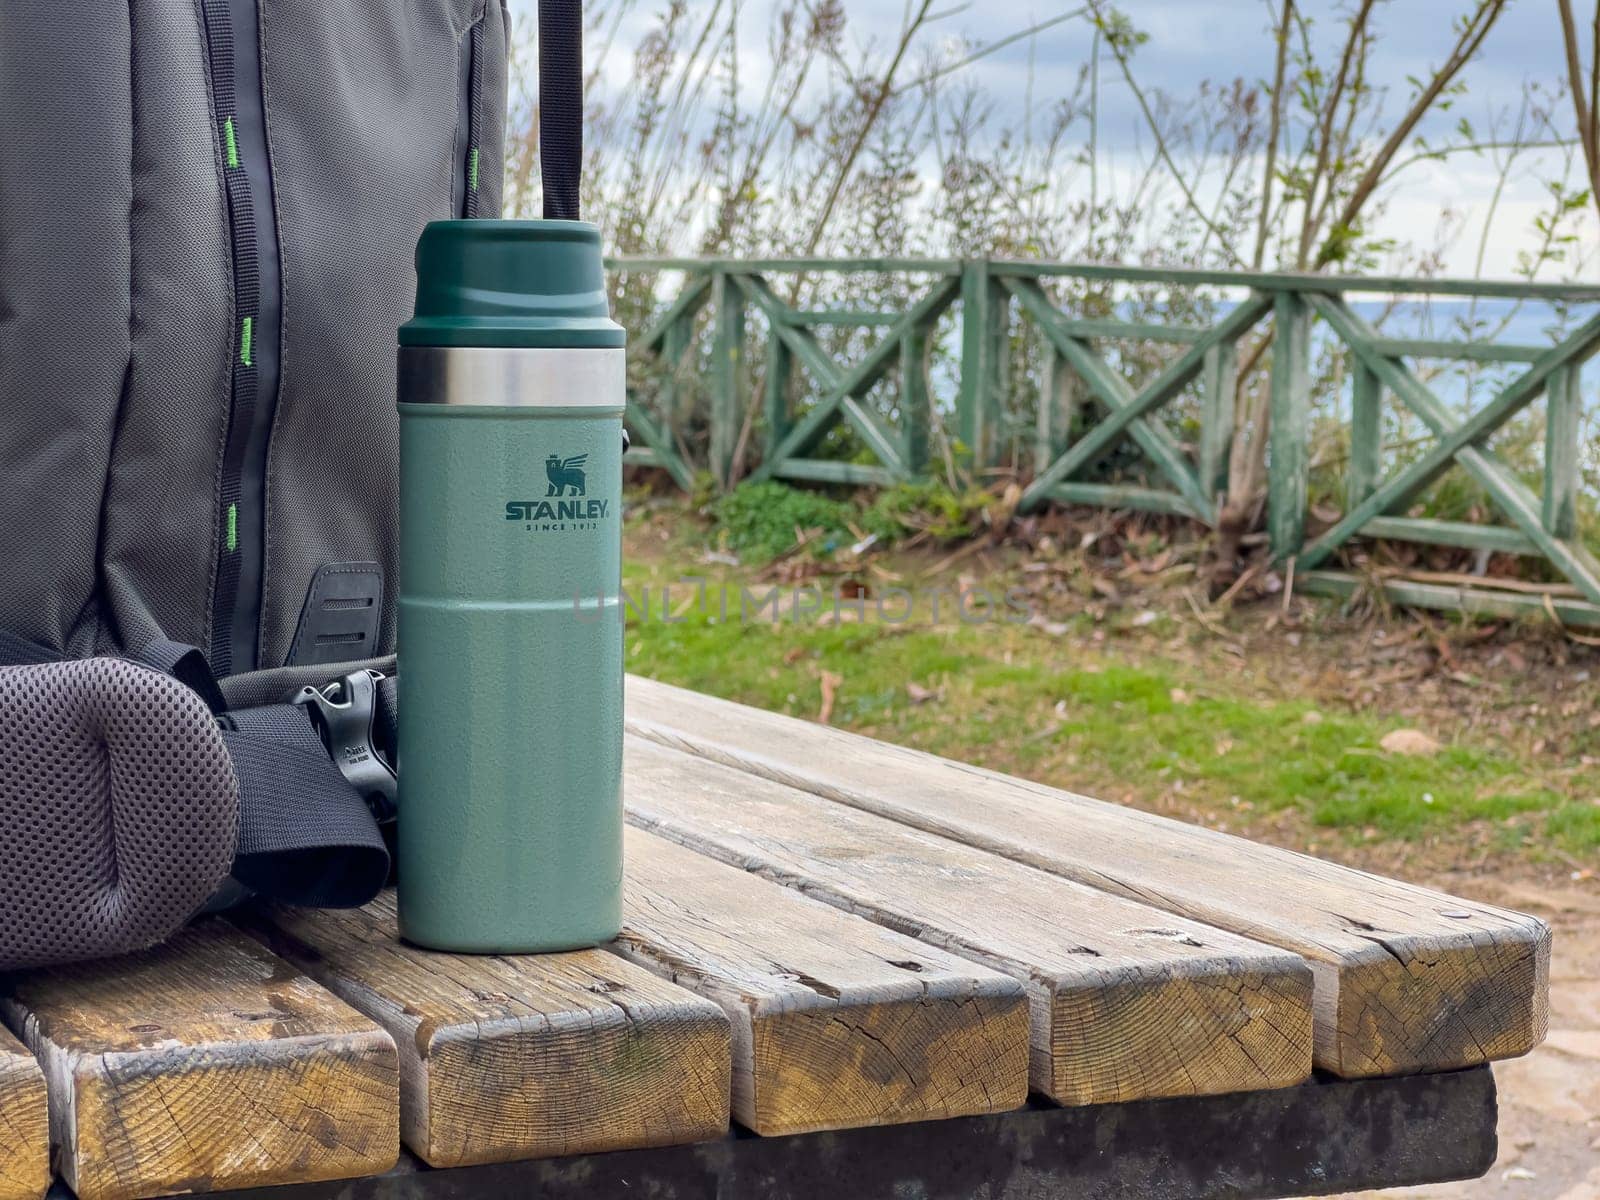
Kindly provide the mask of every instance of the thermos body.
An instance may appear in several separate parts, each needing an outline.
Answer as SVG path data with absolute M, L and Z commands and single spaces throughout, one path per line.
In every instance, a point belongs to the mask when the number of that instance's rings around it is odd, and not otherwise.
M 402 936 L 427 947 L 474 952 L 540 952 L 595 945 L 613 939 L 621 925 L 623 657 L 620 548 L 625 353 L 621 346 L 585 345 L 401 345 L 399 359 L 400 489 L 399 702 L 399 911 Z

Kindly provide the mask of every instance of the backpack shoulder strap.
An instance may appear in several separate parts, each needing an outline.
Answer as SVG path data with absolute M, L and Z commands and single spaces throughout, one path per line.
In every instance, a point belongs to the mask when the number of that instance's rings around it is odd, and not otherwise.
M 582 17 L 580 0 L 538 0 L 538 32 L 540 155 L 544 218 L 556 220 L 577 220 L 579 216 L 579 185 L 582 163 L 583 96 Z
M 166 673 L 196 692 L 218 720 L 239 787 L 239 836 L 232 877 L 255 893 L 288 903 L 319 907 L 356 907 L 375 897 L 389 877 L 390 853 L 367 801 L 330 757 L 307 706 L 285 703 L 229 708 L 202 652 L 191 646 L 157 639 L 145 645 L 131 659 Z M 30 666 L 65 661 L 61 654 L 0 629 L 0 666 Z

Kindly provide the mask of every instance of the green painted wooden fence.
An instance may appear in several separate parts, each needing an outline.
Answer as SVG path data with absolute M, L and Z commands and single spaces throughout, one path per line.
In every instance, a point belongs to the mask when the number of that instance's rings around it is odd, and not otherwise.
M 976 469 L 1012 467 L 1027 480 L 1020 505 L 1026 510 L 1054 502 L 1170 512 L 1215 527 L 1228 476 L 1241 348 L 1271 334 L 1266 527 L 1272 552 L 1305 590 L 1342 595 L 1380 586 L 1398 603 L 1506 615 L 1537 611 L 1569 624 L 1600 625 L 1600 565 L 1578 537 L 1577 517 L 1582 477 L 1580 366 L 1600 348 L 1600 307 L 1600 286 L 1173 270 L 988 260 L 726 260 L 619 258 L 609 264 L 624 294 L 651 298 L 649 327 L 631 331 L 628 423 L 636 438 L 628 462 L 663 468 L 686 490 L 701 469 L 725 487 L 748 439 L 755 438 L 760 460 L 750 477 L 881 486 L 928 475 L 936 416 Z M 1351 295 L 1403 300 L 1442 297 L 1534 302 L 1566 311 L 1565 334 L 1545 345 L 1386 337 L 1354 311 Z M 1363 577 L 1330 569 L 1339 548 L 1362 536 L 1543 557 L 1565 582 L 1536 587 Z M 1345 504 L 1333 524 L 1307 536 L 1315 322 L 1345 350 L 1351 374 Z M 1136 287 L 1231 294 L 1210 327 L 1069 316 L 1046 291 L 1057 286 Z M 1015 331 L 1025 323 L 1042 343 L 1028 463 L 1005 462 L 1000 433 Z M 895 276 L 907 298 L 898 311 L 803 310 L 779 295 L 799 295 L 795 280 L 830 276 Z M 1536 494 L 1489 446 L 1496 432 L 1541 397 L 1546 411 L 1542 493 Z M 1435 520 L 1406 515 L 1418 497 L 1455 465 L 1474 479 L 1495 509 L 1494 524 Z M 1447 402 L 1416 368 L 1430 359 L 1519 367 L 1485 404 Z M 1420 452 L 1385 469 L 1381 413 L 1386 395 L 1432 437 Z M 1133 344 L 1175 346 L 1137 387 L 1129 381 L 1119 350 Z M 841 362 L 818 335 L 835 328 L 882 331 L 853 362 Z M 1138 448 L 1145 466 L 1137 481 L 1106 480 L 1103 463 L 1127 442 Z M 943 321 L 952 368 L 942 381 L 953 395 L 936 398 L 928 364 Z M 815 454 L 820 442 L 840 424 L 850 427 L 858 451 L 848 461 Z M 1162 410 L 1188 395 L 1194 436 L 1181 439 Z M 698 458 L 690 453 L 682 426 L 691 419 L 704 431 Z M 757 400 L 746 361 L 753 348 L 763 365 Z M 656 293 L 661 278 L 682 281 L 663 308 Z M 683 404 L 686 368 L 694 373 L 699 404 Z M 894 390 L 889 406 L 871 395 L 882 383 Z M 810 403 L 795 411 L 801 372 Z

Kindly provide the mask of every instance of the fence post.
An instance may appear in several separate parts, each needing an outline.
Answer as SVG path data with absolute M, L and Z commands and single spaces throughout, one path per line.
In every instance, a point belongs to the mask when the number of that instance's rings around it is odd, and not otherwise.
M 1237 342 L 1227 341 L 1210 348 L 1205 355 L 1202 378 L 1202 404 L 1198 459 L 1200 483 L 1208 499 L 1215 501 L 1228 490 L 1229 461 L 1234 433 L 1238 364 Z
M 742 407 L 740 393 L 744 347 L 744 311 L 743 294 L 725 268 L 714 269 L 711 299 L 714 328 L 710 426 L 710 467 L 718 487 L 725 490 L 729 487 Z
M 900 342 L 900 372 L 901 380 L 900 403 L 903 432 L 903 457 L 906 473 L 913 478 L 924 477 L 928 471 L 931 407 L 927 368 L 928 354 L 928 325 L 918 325 L 906 331 Z
M 687 396 L 692 399 L 692 393 L 681 387 L 678 378 L 690 340 L 690 330 L 686 321 L 681 318 L 672 322 L 664 333 L 662 342 L 661 361 L 665 371 L 660 388 L 660 410 L 669 430 L 681 428 L 688 414 L 680 409 Z
M 764 409 L 764 460 L 776 466 L 776 452 L 791 427 L 788 394 L 793 358 L 790 346 L 769 327 L 766 351 L 767 356 Z
M 1351 442 L 1347 481 L 1347 506 L 1352 509 L 1366 499 L 1376 489 L 1382 473 L 1381 450 L 1383 385 L 1374 371 L 1365 362 L 1357 362 L 1352 383 L 1352 409 Z
M 1070 444 L 1072 425 L 1079 401 L 1078 376 L 1050 340 L 1045 339 L 1043 349 L 1044 359 L 1039 406 L 1036 416 L 1034 451 L 1034 470 L 1036 475 L 1041 473 L 1067 450 Z
M 993 281 L 988 260 L 964 260 L 961 269 L 962 329 L 962 351 L 958 430 L 962 442 L 968 447 L 974 467 L 991 466 L 997 449 L 1000 390 L 1000 352 L 1007 306 Z
M 1542 518 L 1544 526 L 1553 536 L 1564 539 L 1575 538 L 1577 531 L 1577 497 L 1580 484 L 1580 461 L 1582 450 L 1580 442 L 1582 412 L 1579 391 L 1579 367 L 1568 365 L 1553 371 L 1546 385 L 1546 432 Z
M 1269 441 L 1268 504 L 1268 530 L 1273 558 L 1281 561 L 1298 553 L 1303 544 L 1308 485 L 1307 439 L 1309 432 L 1309 310 L 1302 296 L 1287 290 L 1278 292 L 1275 302 L 1275 335 L 1271 380 L 1271 425 Z

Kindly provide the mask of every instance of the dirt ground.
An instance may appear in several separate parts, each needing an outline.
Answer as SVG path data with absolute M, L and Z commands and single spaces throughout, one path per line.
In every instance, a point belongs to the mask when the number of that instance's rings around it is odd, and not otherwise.
M 1475 1181 L 1360 1194 L 1380 1200 L 1600 1200 L 1600 891 L 1589 885 L 1581 889 L 1521 879 L 1443 876 L 1430 881 L 1447 890 L 1537 914 L 1550 922 L 1554 930 L 1549 1036 L 1542 1046 L 1524 1058 L 1495 1065 L 1500 1101 L 1500 1156 L 1487 1176 Z

